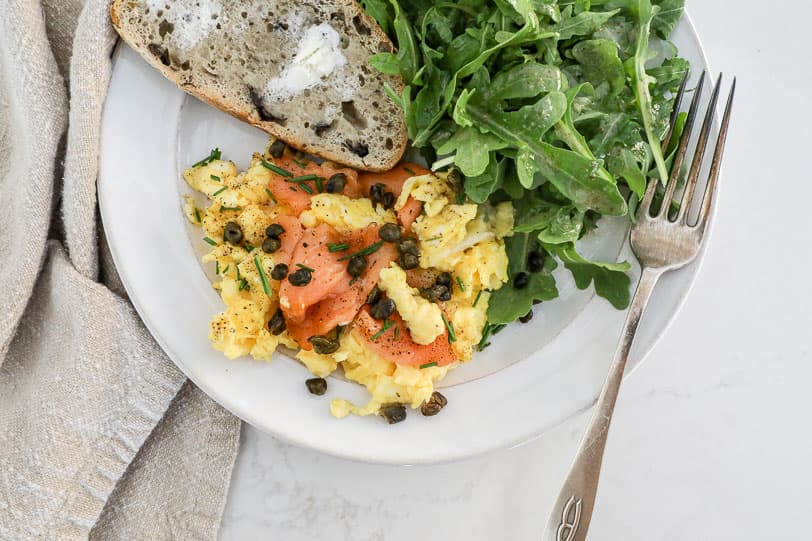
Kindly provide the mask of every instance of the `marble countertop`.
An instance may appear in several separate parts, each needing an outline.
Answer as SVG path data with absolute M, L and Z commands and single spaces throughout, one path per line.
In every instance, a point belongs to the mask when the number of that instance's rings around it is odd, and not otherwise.
M 730 2 L 689 0 L 689 10 L 704 42 L 713 69 L 739 76 L 736 114 L 728 147 L 717 225 L 697 284 L 672 328 L 644 364 L 624 384 L 609 441 L 590 539 L 609 540 L 807 539 L 812 520 L 806 497 L 812 478 L 809 456 L 812 449 L 810 332 L 812 325 L 812 258 L 807 235 L 812 229 L 803 202 L 812 200 L 812 182 L 799 166 L 812 151 L 812 111 L 806 97 L 812 84 L 806 38 L 812 5 L 791 0 Z M 410 468 L 371 466 L 341 460 L 285 444 L 246 425 L 221 532 L 222 540 L 274 539 L 287 541 L 446 540 L 540 540 L 540 533 L 586 423 L 582 415 L 524 446 L 460 463 Z

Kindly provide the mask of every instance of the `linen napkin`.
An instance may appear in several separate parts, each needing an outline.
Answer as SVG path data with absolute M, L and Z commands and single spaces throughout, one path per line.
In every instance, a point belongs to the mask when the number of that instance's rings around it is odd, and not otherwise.
M 97 211 L 96 190 L 100 119 L 111 69 L 110 55 L 117 39 L 109 21 L 107 0 L 7 0 L 0 17 L 0 539 L 211 539 L 216 536 L 239 440 L 240 422 L 187 381 L 151 338 L 125 296 L 107 250 Z

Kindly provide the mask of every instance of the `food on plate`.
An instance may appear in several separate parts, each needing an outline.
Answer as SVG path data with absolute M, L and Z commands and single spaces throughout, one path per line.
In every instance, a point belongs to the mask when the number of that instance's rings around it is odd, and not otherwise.
M 407 136 L 402 112 L 385 93 L 385 86 L 399 93 L 403 85 L 400 76 L 381 74 L 368 65 L 368 59 L 375 53 L 394 50 L 391 41 L 353 0 L 248 2 L 235 0 L 113 0 L 110 11 L 113 24 L 123 39 L 165 76 L 187 92 L 311 154 L 363 170 L 388 170 L 398 162 L 406 148 Z
M 534 303 L 553 300 L 559 294 L 551 272 L 561 263 L 571 272 L 578 288 L 591 286 L 619 309 L 629 305 L 629 263 L 587 261 L 577 253 L 577 240 L 598 226 L 601 216 L 632 216 L 649 178 L 667 179 L 667 164 L 675 150 L 684 117 L 680 117 L 671 144 L 661 150 L 669 125 L 675 94 L 689 70 L 689 62 L 677 56 L 676 47 L 667 40 L 682 16 L 685 0 L 535 1 L 461 0 L 439 3 L 428 0 L 361 0 L 367 11 L 394 40 L 398 51 L 378 53 L 369 60 L 381 73 L 401 76 L 406 85 L 395 98 L 404 110 L 410 141 L 438 171 L 455 166 L 467 197 L 476 203 L 512 201 L 515 209 L 515 233 L 506 240 L 510 264 L 508 284 L 494 293 L 488 307 L 489 332 L 518 319 L 530 320 Z
M 260 77 L 264 96 L 249 89 L 232 102 L 255 108 L 239 115 L 256 124 L 272 104 L 285 114 L 259 124 L 296 146 L 333 160 L 318 164 L 276 140 L 241 173 L 216 150 L 183 174 L 190 186 L 211 200 L 203 210 L 187 200 L 186 216 L 205 230 L 211 250 L 203 260 L 213 264 L 226 310 L 211 321 L 210 340 L 230 358 L 246 355 L 268 360 L 279 346 L 290 348 L 314 376 L 305 385 L 316 396 L 328 391 L 326 376 L 337 370 L 368 389 L 371 399 L 363 405 L 333 398 L 330 409 L 335 416 L 379 414 L 391 424 L 405 420 L 408 406 L 430 417 L 442 411 L 448 400 L 433 387 L 448 371 L 467 361 L 508 323 L 532 321 L 534 306 L 559 297 L 553 270 L 563 263 L 580 289 L 591 287 L 618 309 L 629 305 L 629 263 L 588 261 L 578 253 L 578 240 L 600 226 L 602 216 L 632 216 L 649 178 L 664 180 L 686 117 L 678 115 L 672 139 L 665 142 L 676 93 L 691 67 L 668 40 L 683 12 L 683 0 L 617 0 L 590 2 L 460 0 L 451 2 L 364 0 L 360 3 L 381 28 L 342 4 L 344 18 L 326 13 L 338 7 L 284 6 L 272 19 L 287 21 L 282 33 L 306 27 L 304 37 L 283 41 L 257 41 L 256 33 L 281 34 L 277 27 L 249 29 L 257 14 L 251 11 L 245 37 L 235 30 L 232 11 L 211 0 L 192 9 L 180 1 L 171 14 L 137 8 L 125 36 L 141 35 L 140 47 L 177 80 L 201 76 L 231 89 Z M 185 28 L 174 20 L 201 20 L 202 5 L 217 15 L 230 39 L 225 51 L 262 48 L 261 56 L 289 49 L 285 61 L 257 70 L 253 61 L 235 71 L 207 69 L 214 56 L 182 56 Z M 363 79 L 374 98 L 331 106 L 316 104 L 311 98 L 332 100 L 345 89 L 339 77 Z M 351 138 L 343 142 L 355 159 L 336 152 L 331 133 L 349 133 L 353 128 L 375 136 L 379 143 L 360 149 Z M 429 169 L 410 162 L 396 165 L 404 139 L 401 114 L 411 143 Z M 147 39 L 148 19 L 163 39 L 156 47 Z M 328 127 L 313 120 L 326 112 L 340 120 Z M 324 28 L 336 23 L 349 48 Z M 324 41 L 316 45 L 309 31 L 316 28 Z M 307 86 L 301 95 L 287 91 L 299 83 Z M 316 138 L 302 139 L 302 132 L 315 127 Z M 204 44 L 223 42 L 215 30 Z
M 310 394 L 323 395 L 328 387 L 325 378 L 340 367 L 346 377 L 367 387 L 371 399 L 363 405 L 336 398 L 329 405 L 334 416 L 381 414 L 390 424 L 406 418 L 405 404 L 431 417 L 446 405 L 446 399 L 433 386 L 450 370 L 472 358 L 486 328 L 489 299 L 509 278 L 505 239 L 513 230 L 513 205 L 509 202 L 476 205 L 462 195 L 447 173 L 434 173 L 416 164 L 404 163 L 385 173 L 360 172 L 328 162 L 318 163 L 273 141 L 264 154 L 255 154 L 248 169 L 242 172 L 216 150 L 182 174 L 190 187 L 206 196 L 210 204 L 198 206 L 190 195 L 183 206 L 189 221 L 201 227 L 210 249 L 202 260 L 212 265 L 225 310 L 211 320 L 209 338 L 229 359 L 247 355 L 269 361 L 279 346 L 297 351 L 295 356 L 315 375 L 305 383 Z

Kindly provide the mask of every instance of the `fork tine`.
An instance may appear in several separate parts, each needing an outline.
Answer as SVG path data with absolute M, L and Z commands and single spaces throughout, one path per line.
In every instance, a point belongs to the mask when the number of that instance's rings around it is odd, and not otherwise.
M 696 188 L 699 175 L 706 151 L 710 132 L 715 114 L 721 88 L 722 74 L 720 73 L 715 86 L 713 93 L 697 143 L 695 152 L 689 175 L 686 184 L 681 204 L 677 216 L 677 222 L 686 223 Z
M 637 210 L 637 220 L 650 219 L 650 210 L 653 199 L 656 192 L 656 188 L 659 183 L 659 179 L 650 179 L 647 185 L 644 196 L 641 200 Z
M 671 172 L 664 196 L 662 206 L 658 213 L 658 218 L 667 214 L 671 204 L 684 160 L 698 110 L 705 80 L 706 73 L 703 71 L 698 84 L 692 101 L 676 155 L 671 168 Z
M 670 144 L 673 135 L 677 120 L 679 116 L 683 99 L 686 91 L 688 82 L 691 74 L 690 69 L 687 69 L 685 75 L 681 83 L 677 94 L 674 101 L 672 113 L 670 119 L 668 131 L 662 145 L 662 151 L 665 152 Z
M 701 209 L 696 227 L 703 233 L 707 225 L 717 188 L 720 168 L 723 156 L 728 132 L 736 86 L 736 78 L 734 78 L 732 84 L 720 130 L 709 175 L 709 179 L 707 184 Z

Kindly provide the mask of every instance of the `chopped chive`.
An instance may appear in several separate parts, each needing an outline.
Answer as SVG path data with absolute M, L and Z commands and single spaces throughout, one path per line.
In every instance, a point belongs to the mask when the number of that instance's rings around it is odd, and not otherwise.
M 350 246 L 348 243 L 327 243 L 327 245 L 329 252 L 333 253 L 348 250 Z
M 394 338 L 396 341 L 399 340 L 400 327 L 399 326 L 395 328 L 394 334 Z
M 404 166 L 403 169 L 405 172 L 413 176 L 416 176 L 416 174 L 413 170 L 409 168 Z
M 426 363 L 419 366 L 420 370 L 424 369 L 438 366 L 438 362 L 437 361 L 433 361 L 433 362 Z
M 309 194 L 313 194 L 314 193 L 312 188 L 306 184 L 302 183 L 297 183 L 298 186 L 304 191 Z
M 371 338 L 372 341 L 377 341 L 378 337 L 379 338 L 394 325 L 394 322 L 393 322 L 388 319 L 384 321 L 384 325 L 382 329 L 373 335 Z
M 315 180 L 320 177 L 317 176 L 319 175 L 313 174 L 305 174 L 307 175 L 303 175 L 294 177 L 287 179 L 288 182 L 300 183 L 301 182 Z
M 262 166 L 268 169 L 281 176 L 286 177 L 292 177 L 293 175 L 292 173 L 265 160 L 261 161 Z
M 303 162 L 295 158 L 293 158 L 294 163 L 295 163 L 301 168 L 306 168 L 308 164 L 307 162 Z
M 431 242 L 435 241 L 440 240 L 442 239 L 442 235 L 439 235 L 428 239 L 427 238 L 425 242 Z
M 237 280 L 242 280 L 242 279 L 239 267 L 238 265 L 235 265 L 236 272 L 236 276 Z
M 273 194 L 269 188 L 265 188 L 265 191 L 266 193 L 275 204 L 278 204 L 278 201 Z
M 304 269 L 312 273 L 315 272 L 315 269 L 309 267 L 303 264 L 299 263 L 295 264 L 300 268 Z
M 250 290 L 250 287 L 245 278 L 241 278 L 239 283 L 240 283 L 238 290 L 240 291 L 245 290 Z
M 249 253 L 252 252 L 255 248 L 255 247 L 249 243 L 247 243 L 245 244 L 245 248 Z
M 483 289 L 480 289 L 476 296 L 474 301 L 472 305 L 472 307 L 476 307 L 479 301 L 482 294 Z
M 342 257 L 337 261 L 342 261 L 350 259 L 355 256 L 358 255 L 368 256 L 376 252 L 383 245 L 383 241 L 379 241 L 370 245 L 363 249 L 351 254 Z
M 290 190 L 295 192 L 297 191 L 295 187 L 293 186 L 289 186 L 289 188 Z
M 222 274 L 225 275 L 228 271 L 230 267 L 230 264 L 223 269 Z
M 448 343 L 452 343 L 456 341 L 456 336 L 452 325 L 446 318 L 445 314 L 441 314 L 442 319 L 448 331 Z
M 482 333 L 482 337 L 480 341 L 477 346 L 477 351 L 481 351 L 491 344 L 487 341 L 491 333 L 492 326 L 490 323 L 486 323 L 483 329 Z
M 203 238 L 203 240 L 212 246 L 216 246 L 218 245 L 217 242 L 210 238 L 210 237 L 207 236 Z
M 196 206 L 194 209 L 194 215 L 196 219 L 197 223 L 202 223 L 202 222 L 199 210 Z
M 465 292 L 465 287 L 459 276 L 457 278 L 456 276 L 456 281 L 459 287 L 461 292 Z
M 216 275 L 219 275 L 220 273 L 219 261 L 216 261 L 215 264 L 215 271 Z
M 358 277 L 354 277 L 349 283 L 350 287 L 351 286 L 358 281 Z
M 240 211 L 243 209 L 240 207 L 232 207 L 222 206 L 221 204 L 220 211 Z
M 323 178 L 317 176 L 315 180 L 316 187 L 318 192 L 321 193 L 323 192 Z
M 221 152 L 219 148 L 211 149 L 209 156 L 199 161 L 192 165 L 193 169 L 198 167 L 207 165 L 213 161 L 221 159 Z
M 216 191 L 212 194 L 212 197 L 214 197 L 227 190 L 227 187 L 224 186 Z
M 211 174 L 210 177 L 213 180 L 217 182 L 221 182 L 221 178 L 219 176 Z
M 263 268 L 259 260 L 259 255 L 257 254 L 254 258 L 254 262 L 256 267 L 259 274 L 263 289 L 265 293 L 268 297 L 272 297 L 272 291 L 269 285 L 267 277 Z

